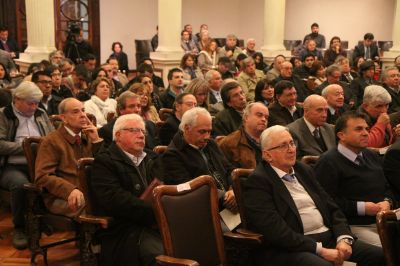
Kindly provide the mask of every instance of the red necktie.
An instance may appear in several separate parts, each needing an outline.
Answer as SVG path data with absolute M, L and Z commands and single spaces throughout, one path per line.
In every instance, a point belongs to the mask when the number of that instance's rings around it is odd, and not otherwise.
M 81 144 L 81 138 L 77 133 L 75 136 L 75 142 L 79 147 Z

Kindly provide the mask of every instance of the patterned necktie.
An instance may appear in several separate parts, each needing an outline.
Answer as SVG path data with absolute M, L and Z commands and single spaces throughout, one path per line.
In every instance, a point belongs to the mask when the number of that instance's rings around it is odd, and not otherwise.
M 355 163 L 359 165 L 360 166 L 361 166 L 365 165 L 365 161 L 362 155 L 360 154 L 358 154 L 355 160 Z
M 295 181 L 294 174 L 286 174 L 281 178 L 284 180 L 288 182 L 293 182 Z
M 77 133 L 74 138 L 75 138 L 75 142 L 79 147 L 81 144 L 81 138 Z

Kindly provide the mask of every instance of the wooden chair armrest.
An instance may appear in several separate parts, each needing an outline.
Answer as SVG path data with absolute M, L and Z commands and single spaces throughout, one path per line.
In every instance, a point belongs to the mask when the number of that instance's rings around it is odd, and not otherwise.
M 23 185 L 24 190 L 25 190 L 38 193 L 42 193 L 42 188 L 41 188 L 38 186 L 32 183 L 27 183 Z
M 83 214 L 78 216 L 78 221 L 84 223 L 97 224 L 101 226 L 101 227 L 105 229 L 108 228 L 109 224 L 111 223 L 112 219 L 111 217 L 104 217 L 91 215 Z
M 256 237 L 260 238 L 261 242 L 263 239 L 263 235 L 252 231 L 247 229 L 241 228 L 239 228 L 235 231 L 238 233 L 245 236 Z
M 261 239 L 260 235 L 245 235 L 237 233 L 229 232 L 225 232 L 224 234 L 224 238 L 229 239 L 235 242 L 238 242 L 251 245 L 258 245 L 262 243 L 262 237 Z
M 169 266 L 199 266 L 199 263 L 193 260 L 177 258 L 172 257 L 164 255 L 160 255 L 156 257 L 156 260 L 158 265 Z

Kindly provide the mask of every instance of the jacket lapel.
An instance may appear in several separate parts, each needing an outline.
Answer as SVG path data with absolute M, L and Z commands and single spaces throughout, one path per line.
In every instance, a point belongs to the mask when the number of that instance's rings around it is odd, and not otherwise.
M 323 152 L 322 150 L 314 138 L 314 137 L 307 126 L 307 125 L 304 120 L 304 118 L 301 118 L 300 121 L 300 131 L 302 136 L 310 145 L 312 147 L 316 150 L 321 153 Z

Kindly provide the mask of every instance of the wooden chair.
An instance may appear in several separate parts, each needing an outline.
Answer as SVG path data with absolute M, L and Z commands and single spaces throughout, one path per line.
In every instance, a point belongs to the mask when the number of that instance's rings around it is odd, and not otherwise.
M 112 217 L 103 217 L 97 216 L 93 214 L 92 201 L 91 202 L 92 197 L 89 185 L 91 176 L 91 167 L 94 160 L 93 158 L 80 158 L 77 163 L 78 176 L 79 180 L 80 188 L 86 200 L 85 213 L 80 215 L 77 220 L 81 223 L 80 230 L 81 228 L 80 234 L 82 239 L 80 247 L 80 258 L 81 264 L 86 265 L 97 265 L 97 257 L 92 250 L 97 250 L 97 248 L 91 248 L 94 246 L 98 247 L 99 245 L 94 237 L 97 230 L 101 228 L 106 229 L 111 221 L 112 221 Z
M 167 108 L 161 108 L 159 111 L 159 116 L 162 121 L 165 121 L 168 117 L 169 115 L 173 115 L 174 112 L 173 109 Z
M 162 185 L 155 188 L 153 192 L 153 206 L 161 233 L 164 246 L 165 255 L 161 255 L 156 258 L 158 264 L 163 265 L 227 265 L 224 249 L 224 243 L 218 211 L 218 202 L 217 189 L 213 178 L 209 176 L 201 176 L 191 181 L 177 186 L 171 185 Z M 257 240 L 253 238 L 229 232 L 224 234 L 225 237 L 239 241 L 251 243 Z
M 47 258 L 47 252 L 49 248 L 75 241 L 79 241 L 81 261 L 81 265 L 89 266 L 90 265 L 96 265 L 96 263 L 89 247 L 90 243 L 89 240 L 92 233 L 87 226 L 83 227 L 75 219 L 61 215 L 51 213 L 46 209 L 42 200 L 43 190 L 34 184 L 35 178 L 35 162 L 38 148 L 41 138 L 34 137 L 24 138 L 22 145 L 28 163 L 30 183 L 24 185 L 24 187 L 27 192 L 27 213 L 26 217 L 28 241 L 28 247 L 31 252 L 31 264 L 36 265 L 35 260 L 37 255 L 43 255 L 44 265 L 48 265 Z M 56 231 L 70 231 L 74 232 L 74 236 L 66 239 L 41 245 L 40 242 L 43 232 L 49 235 Z
M 396 209 L 398 210 L 382 211 L 377 214 L 376 219 L 377 227 L 381 242 L 387 266 L 396 266 L 400 265 L 400 209 Z
M 311 165 L 315 165 L 316 161 L 317 162 L 319 158 L 319 156 L 308 155 L 301 157 L 301 162 L 305 164 Z
M 231 174 L 232 178 L 232 185 L 234 192 L 241 220 L 241 227 L 239 231 L 237 231 L 242 233 L 247 231 L 247 223 L 245 215 L 244 206 L 244 200 L 242 188 L 248 177 L 254 170 L 254 169 L 237 168 L 233 170 Z
M 156 154 L 160 155 L 164 153 L 167 149 L 168 146 L 164 145 L 159 145 L 155 147 L 154 146 L 153 150 Z

